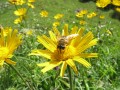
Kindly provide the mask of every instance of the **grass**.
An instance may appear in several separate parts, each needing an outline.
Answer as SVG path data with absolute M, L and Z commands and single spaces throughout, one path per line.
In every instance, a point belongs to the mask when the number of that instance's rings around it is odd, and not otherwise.
M 71 0 L 36 0 L 35 5 L 36 9 L 30 9 L 27 16 L 26 22 L 23 27 L 14 24 L 13 22 L 16 17 L 13 13 L 15 9 L 14 5 L 9 4 L 5 7 L 7 0 L 3 0 L 1 1 L 0 2 L 0 24 L 5 27 L 10 26 L 14 28 L 17 28 L 20 32 L 24 32 L 25 29 L 31 29 L 35 30 L 35 34 L 31 36 L 24 36 L 22 45 L 21 45 L 15 53 L 15 55 L 12 60 L 16 61 L 18 63 L 13 67 L 15 67 L 30 86 L 33 90 L 68 90 L 69 86 L 68 82 L 69 82 L 67 75 L 67 70 L 65 74 L 66 78 L 56 77 L 58 73 L 58 71 L 53 70 L 46 72 L 48 73 L 43 74 L 40 72 L 41 68 L 40 68 L 35 64 L 46 61 L 45 60 L 45 58 L 34 56 L 28 56 L 28 55 L 31 51 L 32 50 L 36 48 L 44 48 L 43 46 L 38 44 L 36 39 L 37 35 L 41 35 L 44 34 L 48 35 L 48 31 L 52 29 L 52 24 L 55 20 L 53 18 L 57 13 L 61 13 L 65 15 L 61 21 L 61 25 L 58 27 L 60 31 L 61 30 L 62 30 L 64 24 L 67 23 L 69 24 L 69 29 L 77 24 L 78 28 L 83 26 L 77 23 L 80 21 L 76 18 L 75 14 L 76 10 L 83 9 L 87 9 L 89 13 L 95 11 L 100 14 L 105 15 L 105 19 L 101 20 L 98 16 L 91 19 L 89 19 L 85 18 L 88 24 L 83 27 L 87 28 L 85 32 L 91 31 L 94 33 L 95 37 L 100 39 L 99 40 L 98 45 L 93 48 L 89 50 L 100 53 L 98 58 L 94 58 L 89 60 L 92 65 L 93 66 L 89 69 L 84 68 L 80 63 L 77 67 L 79 71 L 79 75 L 73 75 L 75 76 L 74 81 L 74 86 L 75 90 L 119 90 L 120 86 L 120 58 L 119 53 L 120 47 L 119 45 L 120 41 L 119 24 L 119 20 L 111 17 L 113 12 L 113 10 L 112 9 L 106 10 L 101 10 L 96 8 L 95 3 L 90 0 L 90 1 L 83 3 L 78 0 L 74 0 L 74 2 Z M 21 79 L 12 68 L 10 68 L 6 63 L 2 69 L 1 67 L 0 74 L 0 90 L 29 90 L 28 88 Z M 46 10 L 50 13 L 49 14 L 48 18 L 41 18 L 39 14 L 41 10 Z M 110 30 L 112 33 L 112 35 L 108 35 L 107 30 Z

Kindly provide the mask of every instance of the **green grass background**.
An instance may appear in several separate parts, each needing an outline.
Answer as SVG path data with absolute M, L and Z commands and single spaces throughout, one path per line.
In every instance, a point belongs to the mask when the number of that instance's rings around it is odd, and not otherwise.
M 99 40 L 98 45 L 90 49 L 89 48 L 89 52 L 95 52 L 99 53 L 99 58 L 87 59 L 92 65 L 93 66 L 89 69 L 84 68 L 83 66 L 77 63 L 76 63 L 79 73 L 77 76 L 73 72 L 74 76 L 74 86 L 75 90 L 119 90 L 120 88 L 120 51 L 119 53 L 120 47 L 120 34 L 119 30 L 120 30 L 119 26 L 120 22 L 119 20 L 111 16 L 114 14 L 114 10 L 112 8 L 108 9 L 109 8 L 103 9 L 98 9 L 95 4 L 92 0 L 88 0 L 88 2 L 80 2 L 80 0 L 36 0 L 35 5 L 35 9 L 30 9 L 28 13 L 27 14 L 26 22 L 23 27 L 14 24 L 13 22 L 15 18 L 18 18 L 12 13 L 16 10 L 14 6 L 8 3 L 7 4 L 7 0 L 0 0 L 0 24 L 4 27 L 10 27 L 18 29 L 20 32 L 24 32 L 25 29 L 32 29 L 36 32 L 31 36 L 24 36 L 23 38 L 23 42 L 22 44 L 15 53 L 15 55 L 12 60 L 16 61 L 17 63 L 14 67 L 20 72 L 23 77 L 30 85 L 31 89 L 36 90 L 69 90 L 69 81 L 67 72 L 67 70 L 65 75 L 66 77 L 67 78 L 63 78 L 59 77 L 55 78 L 58 73 L 58 71 L 54 70 L 49 71 L 43 75 L 41 71 L 40 73 L 41 68 L 40 68 L 35 64 L 46 61 L 46 59 L 41 57 L 33 56 L 28 56 L 28 55 L 31 51 L 32 50 L 38 48 L 44 48 L 43 46 L 38 43 L 36 38 L 38 34 L 39 35 L 45 34 L 48 35 L 48 31 L 52 29 L 52 22 L 57 21 L 53 18 L 55 14 L 61 13 L 65 15 L 61 21 L 61 25 L 57 28 L 61 31 L 63 27 L 64 24 L 69 24 L 69 29 L 74 26 L 77 25 L 79 28 L 82 27 L 79 23 L 78 25 L 79 20 L 75 16 L 76 11 L 80 9 L 87 9 L 89 13 L 90 12 L 96 11 L 98 13 L 96 14 L 105 15 L 105 19 L 101 20 L 98 16 L 91 19 L 84 19 L 86 20 L 88 24 L 84 26 L 86 30 L 84 31 L 86 32 L 91 31 L 94 33 L 95 37 L 100 39 Z M 15 72 L 15 71 L 6 64 L 5 64 L 3 68 L 1 68 L 0 73 L 0 90 L 29 90 L 29 89 Z M 41 10 L 46 10 L 49 12 L 49 16 L 46 18 L 41 18 L 39 14 Z M 112 33 L 112 35 L 109 35 L 105 32 L 109 29 Z

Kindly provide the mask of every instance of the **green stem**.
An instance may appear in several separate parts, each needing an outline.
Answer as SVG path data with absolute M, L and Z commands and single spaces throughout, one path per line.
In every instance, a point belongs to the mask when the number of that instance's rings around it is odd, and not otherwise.
M 9 64 L 8 64 L 17 74 L 23 81 L 28 87 L 30 90 L 34 90 L 30 87 L 30 84 L 26 82 L 19 72 L 17 71 L 15 67 Z
M 73 83 L 72 78 L 72 74 L 70 66 L 68 66 L 69 79 L 70 85 L 70 90 L 73 90 Z

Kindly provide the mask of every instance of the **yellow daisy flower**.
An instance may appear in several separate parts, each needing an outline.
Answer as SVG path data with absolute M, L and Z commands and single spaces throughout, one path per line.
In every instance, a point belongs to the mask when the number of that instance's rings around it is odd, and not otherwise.
M 40 12 L 41 17 L 48 17 L 48 12 L 44 10 Z
M 80 20 L 80 25 L 85 25 L 87 22 L 83 20 Z
M 104 15 L 100 15 L 99 17 L 100 19 L 104 19 L 106 17 Z
M 62 37 L 65 38 L 60 40 L 62 41 L 63 40 L 64 42 L 64 40 L 68 43 L 65 45 L 64 44 L 66 43 L 60 45 L 60 41 L 57 37 L 58 35 L 59 37 L 60 33 L 57 29 L 54 29 L 54 33 L 53 31 L 49 31 L 50 38 L 44 35 L 42 36 L 38 36 L 38 42 L 44 45 L 46 49 L 44 50 L 38 49 L 31 51 L 33 52 L 28 55 L 37 55 L 42 56 L 48 59 L 50 59 L 50 61 L 48 62 L 37 64 L 38 66 L 43 67 L 44 67 L 41 71 L 44 73 L 56 67 L 57 66 L 61 65 L 61 67 L 60 76 L 64 76 L 64 73 L 66 69 L 67 65 L 68 65 L 74 70 L 77 75 L 78 71 L 75 64 L 75 61 L 79 63 L 88 68 L 89 67 L 92 65 L 87 61 L 83 58 L 88 58 L 97 57 L 97 53 L 82 53 L 86 50 L 92 46 L 96 45 L 97 43 L 97 39 L 94 39 L 92 32 L 88 32 L 87 34 L 83 36 L 83 29 L 75 30 L 77 29 L 75 26 L 69 34 L 68 29 L 68 25 L 66 24 L 62 32 Z
M 28 0 L 28 2 L 33 3 L 36 1 L 34 0 Z
M 20 17 L 14 20 L 14 24 L 18 24 L 22 22 L 23 18 L 24 17 Z
M 120 8 L 118 7 L 114 9 L 118 12 L 120 12 Z
M 19 5 L 23 5 L 25 2 L 25 0 L 10 0 L 8 1 L 12 4 Z
M 111 0 L 97 0 L 96 5 L 99 7 L 103 8 L 107 6 L 107 5 L 111 3 Z M 114 1 L 115 0 L 113 0 L 113 1 Z
M 15 11 L 14 12 L 15 15 L 18 16 L 24 16 L 25 15 L 27 10 L 25 9 L 27 8 L 21 8 Z
M 35 8 L 35 6 L 31 3 L 27 3 L 27 5 L 31 8 Z
M 112 4 L 116 6 L 120 6 L 120 0 L 112 0 Z
M 53 25 L 55 27 L 59 26 L 60 24 L 60 22 L 54 22 Z
M 58 14 L 53 17 L 58 20 L 62 18 L 64 15 L 62 14 Z
M 13 53 L 21 43 L 21 36 L 16 34 L 18 34 L 18 31 L 16 30 L 8 29 L 8 31 L 7 36 L 4 36 L 4 30 L 5 29 L 1 30 L 0 37 L 0 65 L 1 67 L 4 63 L 5 62 L 10 64 L 14 64 L 13 65 L 17 63 L 13 61 L 9 58 L 12 58 L 13 54 Z

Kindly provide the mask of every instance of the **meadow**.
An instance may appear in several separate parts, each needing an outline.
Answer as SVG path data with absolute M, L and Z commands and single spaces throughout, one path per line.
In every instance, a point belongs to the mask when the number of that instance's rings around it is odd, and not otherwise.
M 33 5 L 28 5 L 25 3 L 21 5 L 15 5 L 8 2 L 8 0 L 0 0 L 0 24 L 3 30 L 13 29 L 17 29 L 22 38 L 22 41 L 18 48 L 15 50 L 11 59 L 11 60 L 16 62 L 16 64 L 12 65 L 6 61 L 1 66 L 2 54 L 2 45 L 0 41 L 0 69 L 0 90 L 116 90 L 120 90 L 120 51 L 119 53 L 120 45 L 120 31 L 119 33 L 120 27 L 120 13 L 116 13 L 112 6 L 103 9 L 97 7 L 94 0 L 56 0 L 35 0 L 35 2 L 29 2 Z M 80 64 L 76 62 L 75 63 L 79 74 L 75 74 L 74 67 L 71 69 L 72 83 L 72 89 L 71 88 L 71 80 L 69 75 L 70 73 L 69 69 L 66 70 L 63 77 L 59 76 L 61 66 L 56 67 L 44 73 L 40 71 L 43 69 L 36 64 L 47 62 L 45 61 L 51 61 L 41 56 L 32 55 L 28 55 L 35 49 L 40 49 L 45 50 L 45 46 L 38 42 L 38 35 L 40 36 L 45 35 L 49 38 L 49 32 L 55 28 L 57 28 L 60 32 L 67 27 L 64 26 L 68 24 L 68 31 L 70 32 L 73 28 L 77 28 L 84 29 L 84 36 L 89 32 L 93 32 L 94 38 L 98 38 L 97 45 L 91 47 L 84 52 L 94 53 L 98 53 L 98 57 L 89 58 L 85 58 L 92 66 L 89 68 L 84 67 L 84 64 Z M 26 8 L 27 10 L 26 15 L 22 16 L 23 22 L 18 21 L 16 23 L 14 20 L 19 17 L 18 13 L 14 12 L 20 8 Z M 79 12 L 83 11 L 82 10 L 86 11 L 83 16 L 80 16 Z M 61 14 L 61 17 L 54 18 L 57 14 Z M 2 40 L 2 34 L 0 31 L 0 40 Z M 42 13 L 42 11 L 46 11 L 48 13 Z M 16 40 L 17 44 L 19 41 Z M 51 48 L 53 47 L 48 47 Z

